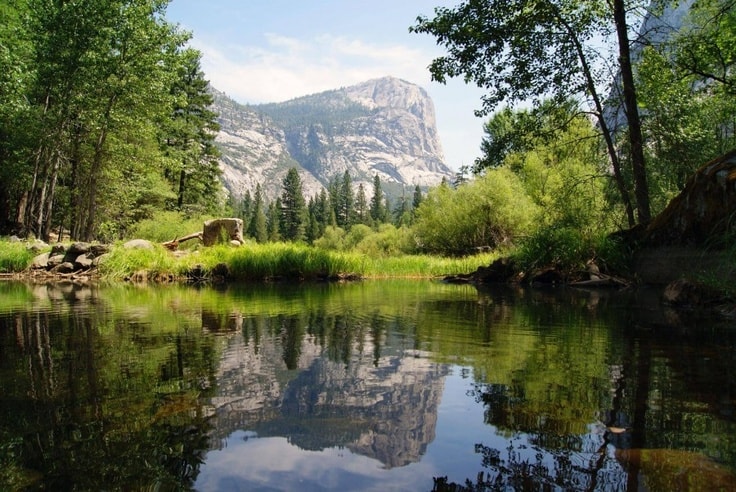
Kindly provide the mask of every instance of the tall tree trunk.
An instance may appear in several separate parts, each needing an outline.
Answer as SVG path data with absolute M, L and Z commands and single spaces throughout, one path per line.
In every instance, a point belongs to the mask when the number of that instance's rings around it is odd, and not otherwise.
M 620 195 L 626 214 L 629 227 L 633 227 L 636 223 L 635 221 L 633 207 L 627 186 L 622 173 L 620 161 L 616 149 L 612 133 L 604 117 L 604 111 L 603 104 L 596 88 L 595 81 L 581 42 L 578 38 L 577 33 L 552 3 L 554 9 L 558 20 L 564 27 L 570 39 L 573 43 L 585 77 L 587 89 L 593 101 L 595 109 L 595 115 L 598 121 L 606 146 L 613 172 L 613 178 Z
M 180 172 L 178 189 L 177 208 L 181 212 L 183 205 L 185 188 L 186 180 L 186 172 L 183 168 Z
M 619 46 L 619 63 L 622 80 L 625 112 L 627 120 L 631 157 L 631 162 L 634 181 L 634 192 L 637 205 L 637 212 L 639 223 L 646 224 L 651 220 L 648 184 L 643 147 L 643 140 L 632 67 L 624 0 L 613 0 L 613 11 Z

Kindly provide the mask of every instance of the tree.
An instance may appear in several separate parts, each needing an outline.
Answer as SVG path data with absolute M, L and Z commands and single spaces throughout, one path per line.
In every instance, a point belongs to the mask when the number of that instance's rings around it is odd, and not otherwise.
M 374 223 L 378 224 L 386 222 L 387 218 L 387 208 L 385 204 L 385 197 L 381 185 L 380 177 L 375 174 L 373 182 L 373 193 L 370 205 L 370 215 Z
M 456 189 L 446 185 L 433 188 L 427 194 L 418 210 L 414 228 L 420 248 L 427 252 L 453 255 L 466 254 L 478 247 L 493 247 L 510 242 L 520 235 L 529 233 L 532 229 L 539 209 L 526 192 L 522 180 L 507 167 L 490 170 L 484 175 Z
M 280 207 L 281 211 L 281 231 L 283 239 L 293 241 L 299 241 L 304 240 L 305 235 L 307 218 L 306 213 L 306 205 L 302 190 L 301 180 L 296 167 L 291 167 L 283 181 L 283 188 Z
M 681 72 L 701 81 L 706 85 L 715 85 L 733 96 L 736 92 L 736 55 L 736 35 L 736 2 L 732 0 L 707 0 L 694 2 L 685 26 L 665 49 L 674 54 L 674 61 Z
M 411 31 L 435 35 L 439 43 L 448 49 L 449 54 L 435 59 L 429 67 L 433 79 L 443 83 L 448 77 L 462 76 L 489 91 L 483 98 L 483 109 L 477 114 L 488 114 L 503 102 L 510 105 L 530 101 L 536 106 L 546 98 L 561 102 L 585 96 L 591 100 L 591 110 L 597 118 L 608 152 L 615 181 L 630 225 L 635 223 L 631 201 L 612 133 L 604 116 L 603 100 L 598 89 L 605 80 L 598 77 L 592 63 L 597 55 L 586 43 L 597 37 L 608 35 L 611 29 L 615 29 L 619 43 L 619 68 L 624 85 L 626 116 L 635 126 L 629 133 L 630 158 L 639 223 L 648 222 L 650 215 L 645 164 L 643 160 L 642 142 L 637 133 L 638 112 L 628 45 L 628 26 L 622 0 L 594 0 L 583 2 L 575 0 L 468 0 L 454 8 L 436 8 L 434 20 L 420 16 Z
M 418 184 L 415 187 L 413 197 L 411 215 L 412 213 L 412 223 L 415 218 L 417 210 L 418 210 L 423 200 L 422 190 Z
M 281 198 L 277 197 L 275 201 L 270 203 L 268 209 L 268 241 L 273 242 L 278 242 L 281 238 Z
M 337 198 L 335 205 L 335 212 L 338 226 L 348 229 L 352 225 L 354 217 L 354 193 L 352 187 L 352 179 L 347 169 L 344 173 L 338 189 Z
M 255 194 L 253 201 L 252 211 L 249 225 L 248 226 L 248 234 L 252 237 L 259 243 L 265 243 L 268 239 L 267 219 L 264 210 L 264 204 L 262 188 L 259 182 L 256 187 Z
M 358 224 L 371 225 L 371 217 L 365 190 L 363 183 L 359 184 L 357 195 L 355 199 L 355 205 L 354 209 L 355 221 Z
M 179 65 L 177 71 L 177 78 L 172 86 L 173 108 L 163 139 L 165 155 L 171 158 L 171 165 L 164 171 L 176 190 L 177 196 L 176 208 L 181 211 L 185 205 L 199 205 L 206 209 L 217 203 L 220 192 L 220 171 L 218 159 L 220 154 L 214 142 L 219 126 L 216 120 L 217 115 L 210 108 L 214 100 L 208 89 L 209 84 L 200 68 L 201 53 L 188 47 L 179 57 Z

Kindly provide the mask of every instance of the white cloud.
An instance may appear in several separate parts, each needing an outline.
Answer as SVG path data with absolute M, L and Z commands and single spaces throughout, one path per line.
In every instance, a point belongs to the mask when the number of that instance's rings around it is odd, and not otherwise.
M 264 47 L 246 46 L 233 46 L 219 47 L 197 38 L 192 44 L 203 53 L 203 69 L 213 86 L 240 101 L 249 103 L 276 102 L 362 82 L 369 79 L 389 75 L 396 76 L 424 86 L 430 82 L 426 67 L 431 55 L 407 46 L 373 44 L 360 40 L 326 35 L 304 40 L 268 33 Z

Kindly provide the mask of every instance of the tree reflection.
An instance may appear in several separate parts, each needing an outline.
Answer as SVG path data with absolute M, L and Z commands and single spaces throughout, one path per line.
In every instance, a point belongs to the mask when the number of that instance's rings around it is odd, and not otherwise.
M 120 332 L 137 330 L 128 320 L 115 319 L 101 306 L 88 305 L 86 310 L 76 308 L 63 317 L 48 311 L 26 312 L 0 317 L 0 443 L 0 490 L 14 490 L 32 486 L 53 490 L 135 489 L 146 488 L 182 489 L 192 487 L 208 446 L 210 424 L 196 396 L 207 389 L 207 381 L 212 382 L 215 351 L 206 338 L 182 335 L 162 336 L 152 333 L 132 339 Z

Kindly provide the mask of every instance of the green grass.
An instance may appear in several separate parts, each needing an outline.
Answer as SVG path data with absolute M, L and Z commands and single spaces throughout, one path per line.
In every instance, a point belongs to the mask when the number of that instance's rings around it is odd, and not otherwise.
M 258 280 L 288 278 L 311 280 L 337 277 L 347 275 L 356 275 L 367 278 L 428 278 L 449 274 L 469 273 L 475 271 L 480 265 L 489 265 L 496 255 L 488 253 L 461 258 L 449 258 L 425 255 L 375 256 L 353 251 L 347 252 L 322 249 L 301 244 L 285 243 L 274 243 L 260 244 L 249 242 L 238 248 L 226 245 L 205 248 L 201 247 L 177 255 L 156 244 L 153 249 L 124 249 L 121 244 L 114 245 L 100 264 L 99 271 L 103 279 L 115 281 L 133 278 L 140 280 L 158 280 L 184 277 L 197 267 L 207 278 L 222 264 L 227 266 L 229 280 Z M 29 266 L 34 254 L 28 251 L 23 243 L 0 242 L 0 272 L 21 272 Z
M 18 242 L 0 241 L 0 273 L 14 273 L 21 272 L 29 266 L 35 255 L 35 253 L 28 249 L 26 244 L 22 242 Z

